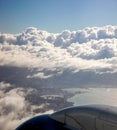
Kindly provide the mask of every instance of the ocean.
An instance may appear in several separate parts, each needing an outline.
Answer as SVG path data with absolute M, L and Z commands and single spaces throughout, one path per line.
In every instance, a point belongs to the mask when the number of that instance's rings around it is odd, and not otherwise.
M 65 90 L 74 94 L 75 95 L 67 100 L 74 103 L 74 106 L 84 105 L 95 104 L 101 104 L 112 105 L 117 106 L 117 88 L 87 88 L 89 89 L 83 88 L 68 88 L 70 89 L 65 89 Z

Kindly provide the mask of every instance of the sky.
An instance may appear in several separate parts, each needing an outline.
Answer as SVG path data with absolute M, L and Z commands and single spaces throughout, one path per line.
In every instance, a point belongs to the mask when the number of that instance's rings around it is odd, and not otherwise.
M 116 25 L 117 25 L 117 19 L 116 14 L 117 10 L 116 6 L 117 4 L 117 0 L 0 0 L 0 32 L 11 33 L 16 33 L 20 32 L 30 26 L 36 27 L 41 30 L 44 30 L 55 33 L 56 32 L 60 32 L 66 29 L 72 30 L 76 30 L 84 28 L 88 26 L 90 27 L 95 26 Z

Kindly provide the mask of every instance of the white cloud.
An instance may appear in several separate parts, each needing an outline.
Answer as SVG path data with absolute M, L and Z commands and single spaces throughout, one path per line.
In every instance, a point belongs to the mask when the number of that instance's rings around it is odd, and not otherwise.
M 24 97 L 19 95 L 18 92 L 19 91 L 21 90 L 19 89 L 12 89 L 7 92 L 3 91 L 10 87 L 12 86 L 8 83 L 0 82 L 0 93 L 2 93 L 2 95 L 0 97 L 0 116 L 1 114 L 0 119 L 0 129 L 5 130 L 7 129 L 10 130 L 14 129 L 17 126 L 21 119 L 25 118 L 24 114 L 25 116 L 26 104 L 25 99 Z
M 113 26 L 109 25 L 110 26 L 100 27 L 95 27 L 89 28 L 89 27 L 82 30 L 74 31 L 72 31 L 66 30 L 59 34 L 55 34 L 49 33 L 45 31 L 41 31 L 37 29 L 32 27 L 27 29 L 23 32 L 22 33 L 13 35 L 14 34 L 0 34 L 1 39 L 0 42 L 3 44 L 0 44 L 0 66 L 4 66 L 23 67 L 31 69 L 36 69 L 35 73 L 30 75 L 27 75 L 27 78 L 39 78 L 44 79 L 51 78 L 58 75 L 63 75 L 64 71 L 68 70 L 72 73 L 78 72 L 82 70 L 84 71 L 87 70 L 98 73 L 102 74 L 107 72 L 108 73 L 116 73 L 117 71 L 116 66 L 117 68 L 117 62 L 116 64 L 115 60 L 117 56 L 117 26 Z
M 30 118 L 35 115 L 34 110 L 37 109 L 42 109 L 47 106 L 43 102 L 43 104 L 39 106 L 40 105 L 33 105 L 28 101 L 26 100 L 26 96 L 31 93 L 34 89 L 33 88 L 31 89 L 28 88 L 28 89 L 17 87 L 14 88 L 15 87 L 14 86 L 8 83 L 2 82 L 0 82 L 0 129 L 3 130 L 12 130 L 16 128 L 17 126 L 26 120 Z M 50 111 L 46 111 L 45 113 L 51 113 L 54 111 L 52 110 L 48 110 Z M 6 88 L 10 88 L 8 91 L 4 91 L 8 89 Z M 41 114 L 43 113 L 38 113 L 38 115 Z M 14 87 L 12 88 L 9 87 Z
M 98 27 L 86 28 L 82 30 L 72 31 L 66 30 L 59 34 L 55 34 L 49 33 L 45 31 L 41 31 L 37 29 L 32 27 L 27 29 L 23 32 L 19 34 L 4 34 L 0 33 L 0 67 L 6 66 L 24 68 L 28 68 L 29 70 L 33 70 L 33 73 L 26 75 L 28 80 L 28 78 L 37 78 L 45 80 L 52 85 L 64 85 L 66 84 L 70 86 L 73 85 L 77 85 L 81 84 L 81 86 L 85 86 L 89 83 L 95 84 L 102 83 L 108 84 L 108 80 L 111 76 L 116 85 L 117 61 L 117 26 L 107 26 L 103 27 Z M 18 87 L 13 87 L 11 84 L 3 82 L 0 82 L 0 115 L 1 113 L 0 121 L 0 129 L 5 130 L 10 130 L 14 128 L 20 122 L 35 114 L 33 110 L 43 106 L 46 104 L 43 104 L 40 106 L 30 104 L 26 99 L 26 95 L 28 95 L 34 88 L 29 91 L 27 89 Z M 5 91 L 8 89 L 10 91 Z M 1 124 L 6 124 L 2 126 Z
M 28 75 L 27 78 L 43 78 L 44 79 L 49 78 L 53 76 L 52 74 L 46 76 L 43 72 L 38 72 L 40 73 L 37 73 L 33 75 Z
M 95 64 L 99 64 L 99 61 L 101 65 L 99 68 L 105 68 L 103 67 L 108 66 L 110 67 L 108 63 L 102 61 L 101 59 L 116 57 L 117 53 L 117 49 L 116 42 L 117 41 L 115 32 L 117 28 L 116 26 L 107 26 L 100 28 L 96 27 L 92 28 L 87 28 L 83 30 L 80 30 L 72 32 L 66 30 L 60 34 L 52 34 L 44 31 L 40 31 L 35 28 L 28 28 L 27 30 L 20 34 L 18 34 L 14 36 L 10 34 L 12 39 L 12 37 L 16 37 L 16 42 L 12 44 L 7 40 L 7 38 L 2 41 L 3 44 L 0 45 L 1 54 L 0 59 L 0 65 L 7 65 L 21 67 L 35 68 L 39 68 L 43 71 L 44 70 L 60 70 L 60 72 L 64 71 L 64 69 L 68 69 L 72 67 L 77 70 L 88 69 L 95 68 Z M 45 77 L 44 73 L 43 75 L 35 74 L 36 78 L 38 76 L 45 78 Z M 89 65 L 92 59 L 93 63 L 90 68 L 88 68 L 88 63 Z M 50 78 L 50 75 L 54 75 L 49 73 L 50 74 L 45 76 Z M 98 71 L 98 65 L 96 69 L 97 69 Z M 3 35 L 7 35 L 5 34 L 0 34 Z M 103 36 L 102 34 L 103 31 Z

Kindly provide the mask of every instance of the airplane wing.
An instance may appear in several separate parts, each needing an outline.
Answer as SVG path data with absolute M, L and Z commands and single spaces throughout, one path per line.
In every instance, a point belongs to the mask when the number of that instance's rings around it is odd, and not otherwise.
M 61 110 L 50 115 L 43 115 L 32 118 L 20 125 L 16 130 L 117 130 L 117 107 L 105 105 L 88 105 L 84 106 L 72 107 Z
M 27 121 L 22 124 L 17 128 L 15 129 L 18 130 L 69 130 L 71 129 L 65 128 L 64 129 L 64 124 L 61 123 L 56 121 L 57 120 L 53 120 L 49 115 L 41 115 L 43 116 L 38 116 L 31 119 Z

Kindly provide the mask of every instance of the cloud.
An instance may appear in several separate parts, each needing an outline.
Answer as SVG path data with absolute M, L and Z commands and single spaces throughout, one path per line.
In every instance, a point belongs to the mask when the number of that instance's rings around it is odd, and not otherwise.
M 29 93 L 30 95 L 34 89 L 29 88 L 27 89 L 19 87 L 14 86 L 8 83 L 2 82 L 0 82 L 0 129 L 3 130 L 12 130 L 16 128 L 20 123 L 30 118 L 36 114 L 34 111 L 39 109 L 43 109 L 47 105 L 43 103 L 40 105 L 32 105 L 27 99 L 26 101 L 26 97 Z M 45 113 L 52 113 L 53 111 L 54 110 L 50 110 Z M 42 113 L 38 113 L 38 115 L 40 114 Z
M 9 66 L 22 68 L 26 68 L 30 69 L 35 70 L 34 73 L 27 75 L 27 78 L 32 78 L 49 79 L 55 76 L 59 76 L 63 74 L 65 72 L 64 71 L 68 70 L 72 73 L 77 73 L 80 71 L 94 71 L 94 72 L 99 74 L 108 73 L 116 73 L 117 69 L 116 68 L 117 64 L 113 61 L 115 61 L 115 57 L 117 57 L 117 37 L 116 33 L 117 27 L 113 26 L 109 25 L 111 26 L 86 28 L 85 29 L 76 31 L 72 31 L 66 30 L 59 34 L 53 34 L 45 31 L 41 31 L 35 28 L 31 27 L 27 29 L 23 32 L 19 34 L 0 34 L 2 38 L 0 46 L 0 66 Z
M 104 27 L 88 27 L 82 30 L 74 31 L 65 30 L 61 33 L 54 34 L 44 31 L 38 30 L 37 28 L 31 27 L 27 29 L 21 33 L 17 34 L 6 34 L 0 33 L 0 71 L 1 69 L 0 78 L 0 113 L 1 115 L 0 120 L 0 124 L 6 124 L 4 125 L 0 125 L 0 129 L 5 130 L 10 130 L 15 128 L 19 124 L 26 119 L 36 114 L 36 112 L 43 113 L 49 110 L 53 111 L 52 107 L 50 107 L 50 103 L 44 102 L 43 96 L 47 91 L 41 92 L 42 87 L 43 89 L 54 86 L 56 89 L 64 87 L 80 87 L 99 86 L 104 85 L 106 86 L 111 85 L 111 87 L 115 87 L 117 82 L 116 83 L 117 75 L 117 26 L 113 26 L 109 25 Z M 38 101 L 34 100 L 38 98 Z M 43 108 L 45 108 L 43 112 Z
M 51 73 L 51 75 L 47 75 L 47 76 L 42 72 L 38 72 L 40 73 L 37 73 L 33 75 L 28 75 L 27 78 L 43 78 L 44 79 L 49 78 L 53 76 Z
M 24 97 L 19 95 L 18 92 L 19 91 L 21 90 L 19 89 L 12 89 L 6 92 L 3 90 L 7 90 L 6 89 L 11 87 L 12 86 L 8 83 L 0 82 L 0 94 L 1 92 L 0 101 L 0 116 L 1 114 L 0 119 L 0 129 L 5 130 L 5 129 L 9 129 L 10 130 L 15 128 L 13 127 L 16 127 L 24 115 L 24 112 L 26 105 Z
M 12 44 L 16 43 L 16 36 L 11 34 L 4 34 L 0 33 L 0 43 L 4 44 L 2 43 L 8 43 Z
M 98 70 L 107 68 L 111 69 L 112 65 L 108 60 L 117 56 L 117 45 L 116 47 L 117 37 L 116 33 L 117 27 L 115 26 L 106 26 L 104 27 L 95 27 L 89 28 L 89 27 L 82 30 L 74 31 L 72 32 L 68 30 L 66 30 L 59 34 L 55 34 L 49 33 L 45 31 L 41 31 L 35 28 L 31 27 L 27 29 L 23 32 L 22 33 L 13 35 L 14 34 L 1 34 L 1 36 L 0 36 L 2 40 L 0 40 L 2 44 L 0 44 L 0 65 L 3 66 L 7 65 L 8 66 L 24 67 L 26 68 L 39 69 L 40 71 L 31 76 L 26 76 L 32 78 L 36 77 L 41 78 L 49 78 L 57 74 L 61 74 L 64 70 L 68 69 L 73 70 L 73 72 L 87 69 L 92 71 L 94 69 L 98 71 Z M 117 68 L 112 68 L 112 71 L 115 72 Z M 109 59 L 105 61 L 105 59 Z M 92 62 L 93 64 L 90 63 Z
M 97 60 L 98 59 L 102 59 L 116 57 L 117 55 L 117 53 L 116 48 L 117 48 L 116 44 L 117 40 L 115 39 L 103 39 L 99 40 L 93 40 L 89 42 L 81 44 L 75 44 L 75 43 L 68 47 L 68 52 L 72 55 L 76 57 L 79 57 L 83 59 L 87 59 L 88 60 L 93 59 Z

